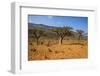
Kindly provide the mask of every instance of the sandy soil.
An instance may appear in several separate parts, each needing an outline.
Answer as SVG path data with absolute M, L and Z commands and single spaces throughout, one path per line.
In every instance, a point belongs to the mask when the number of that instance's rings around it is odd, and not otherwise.
M 68 44 L 64 44 L 60 45 L 56 44 L 51 46 L 42 45 L 38 45 L 38 47 L 36 44 L 32 43 L 32 44 L 28 46 L 28 59 L 29 61 L 34 60 L 47 60 L 62 59 L 74 59 L 78 58 L 76 59 L 83 58 L 87 58 L 88 56 L 88 47 L 86 41 L 85 43 L 79 44 L 80 43 L 76 44 L 78 43 Z

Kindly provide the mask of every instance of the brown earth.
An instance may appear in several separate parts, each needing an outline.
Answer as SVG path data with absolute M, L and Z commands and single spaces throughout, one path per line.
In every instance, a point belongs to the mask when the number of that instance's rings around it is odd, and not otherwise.
M 29 61 L 34 60 L 52 60 L 57 59 L 55 60 L 60 59 L 74 59 L 78 58 L 76 59 L 83 58 L 88 58 L 88 49 L 87 42 L 85 41 L 80 43 L 76 42 L 78 43 L 73 42 L 75 43 L 69 42 L 68 44 L 64 44 L 60 45 L 56 44 L 49 46 L 42 44 L 43 45 L 39 44 L 41 45 L 36 45 L 36 43 L 32 42 L 30 43 L 29 41 L 28 50 L 28 59 Z

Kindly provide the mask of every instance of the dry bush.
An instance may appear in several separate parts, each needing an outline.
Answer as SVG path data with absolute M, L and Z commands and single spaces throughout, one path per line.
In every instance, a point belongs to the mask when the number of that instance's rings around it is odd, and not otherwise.
M 35 42 L 31 42 L 29 46 L 28 47 L 28 51 L 29 49 L 28 54 L 28 59 L 29 61 L 34 60 L 45 60 L 60 59 L 68 59 L 83 58 L 87 58 L 88 56 L 88 50 L 87 41 L 81 41 L 80 43 L 76 44 L 78 41 L 74 41 L 74 44 L 72 40 L 69 41 L 65 40 L 63 45 L 59 45 L 55 42 L 57 41 L 52 41 L 52 39 L 50 43 L 48 40 L 45 40 L 41 46 L 41 44 L 37 46 Z M 52 44 L 55 43 L 57 44 Z

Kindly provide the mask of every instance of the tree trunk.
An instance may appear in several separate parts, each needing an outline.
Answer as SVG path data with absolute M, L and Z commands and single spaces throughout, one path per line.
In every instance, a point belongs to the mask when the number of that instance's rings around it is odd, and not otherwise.
M 80 41 L 81 37 L 79 34 L 79 39 Z
M 59 45 L 62 45 L 63 38 L 60 37 L 59 40 Z
M 36 40 L 37 46 L 39 43 L 39 38 L 37 38 Z

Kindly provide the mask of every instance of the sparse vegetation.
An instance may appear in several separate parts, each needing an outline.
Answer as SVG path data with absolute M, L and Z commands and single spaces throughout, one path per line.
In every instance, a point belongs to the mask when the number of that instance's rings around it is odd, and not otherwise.
M 29 29 L 29 35 L 30 33 L 32 37 L 36 39 L 37 46 L 39 43 L 39 39 L 46 34 L 44 34 L 45 31 L 41 28 L 35 28 L 33 29 Z
M 63 38 L 66 36 L 70 36 L 71 34 L 71 29 L 73 28 L 69 27 L 65 26 L 66 27 L 60 27 L 52 28 L 51 30 L 57 34 L 59 38 L 59 45 L 61 45 L 63 41 Z
M 84 31 L 82 30 L 76 30 L 79 36 L 78 39 L 79 41 L 83 35 Z
M 80 58 L 86 58 L 88 57 L 87 46 L 87 38 L 88 37 L 84 36 L 84 31 L 81 30 L 73 31 L 72 27 L 64 26 L 66 27 L 49 27 L 48 25 L 48 28 L 43 28 L 37 27 L 39 28 L 34 28 L 28 29 L 28 59 L 29 61 L 33 60 L 37 60 L 52 59 L 65 59 Z

